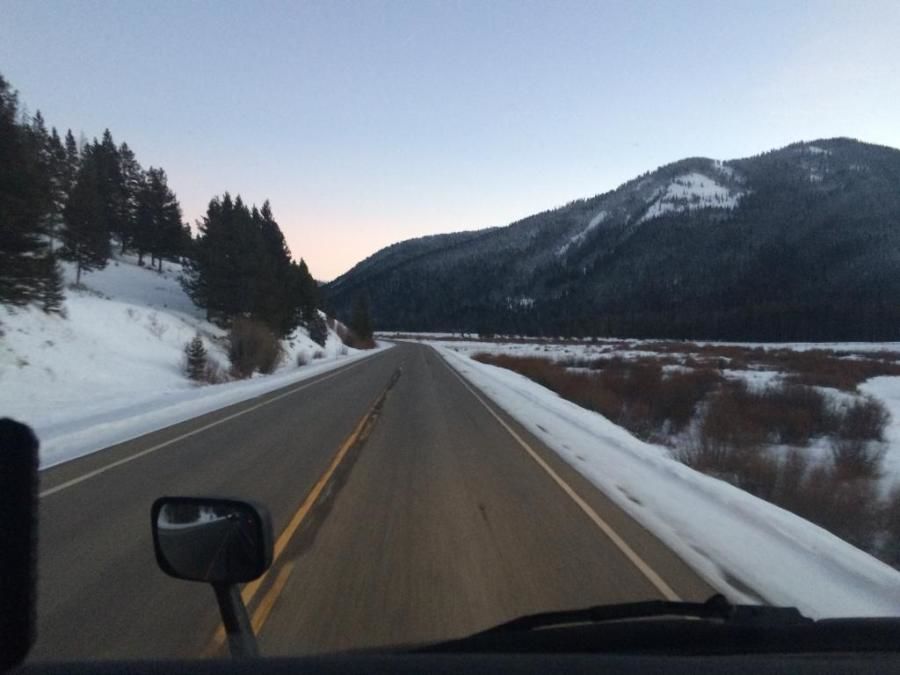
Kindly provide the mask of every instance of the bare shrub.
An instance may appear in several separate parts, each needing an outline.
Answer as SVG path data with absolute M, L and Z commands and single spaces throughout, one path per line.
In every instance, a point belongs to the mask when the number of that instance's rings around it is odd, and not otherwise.
M 372 349 L 376 346 L 376 344 L 373 338 L 362 339 L 354 332 L 348 328 L 342 334 L 338 333 L 342 341 L 346 347 L 363 350 Z
M 203 373 L 203 381 L 208 384 L 220 384 L 228 381 L 227 373 L 223 372 L 218 362 L 208 358 Z
M 296 363 L 297 367 L 303 367 L 309 363 L 309 357 L 306 351 L 299 351 L 296 356 Z
M 845 411 L 838 430 L 840 436 L 845 439 L 859 439 L 879 441 L 883 441 L 885 430 L 890 420 L 890 413 L 880 401 L 868 396 L 854 402 Z
M 819 466 L 812 469 L 801 487 L 794 496 L 791 510 L 860 548 L 872 551 L 878 535 L 881 512 L 876 481 L 865 479 L 848 479 L 832 466 Z
M 692 372 L 664 374 L 661 365 L 653 359 L 630 361 L 618 358 L 581 361 L 566 359 L 554 362 L 540 357 L 527 357 L 498 354 L 480 353 L 473 356 L 476 360 L 516 371 L 581 406 L 598 412 L 642 438 L 649 438 L 659 433 L 668 425 L 668 431 L 680 431 L 690 422 L 700 401 L 720 382 L 721 377 L 710 369 Z M 592 368 L 596 373 L 572 372 L 565 368 L 574 365 Z
M 744 382 L 729 382 L 721 387 L 711 399 L 707 405 L 699 425 L 699 432 L 703 443 L 743 449 L 761 447 L 768 439 L 770 427 L 766 426 L 766 414 L 757 409 L 752 415 L 756 398 Z
M 272 373 L 281 361 L 283 354 L 281 343 L 268 327 L 257 321 L 245 318 L 238 318 L 233 323 L 228 338 L 228 353 L 232 366 L 233 373 L 236 377 L 245 378 L 250 376 L 257 371 L 266 374 Z
M 758 391 L 751 389 L 744 382 L 729 382 L 718 390 L 711 398 L 701 424 L 702 433 L 714 441 L 728 443 L 738 447 L 759 446 L 771 442 L 795 445 L 807 445 L 812 438 L 835 432 L 840 425 L 840 417 L 821 392 L 809 387 L 793 384 L 777 384 Z
M 778 350 L 771 355 L 783 369 L 790 373 L 789 377 L 791 381 L 816 386 L 830 387 L 846 391 L 855 392 L 859 384 L 873 377 L 883 375 L 900 375 L 900 364 L 875 358 L 862 358 L 839 354 L 833 351 L 813 350 L 800 352 L 792 350 Z
M 832 439 L 830 450 L 835 471 L 843 478 L 847 480 L 870 479 L 879 480 L 882 475 L 882 464 L 886 449 L 883 444 L 873 441 L 868 441 L 861 439 L 839 439 Z
M 649 342 L 642 345 L 642 349 L 669 355 L 681 354 L 686 359 L 685 364 L 694 366 L 703 365 L 740 370 L 763 368 L 785 372 L 789 382 L 811 386 L 831 387 L 855 393 L 859 384 L 873 377 L 883 375 L 900 375 L 900 354 L 888 351 L 854 352 L 840 352 L 822 349 L 800 350 L 783 348 L 777 349 L 768 349 L 735 345 L 700 345 L 693 343 L 665 342 Z
M 313 360 L 317 360 L 322 359 L 326 356 L 324 352 L 320 350 L 316 350 L 313 354 L 312 356 Z

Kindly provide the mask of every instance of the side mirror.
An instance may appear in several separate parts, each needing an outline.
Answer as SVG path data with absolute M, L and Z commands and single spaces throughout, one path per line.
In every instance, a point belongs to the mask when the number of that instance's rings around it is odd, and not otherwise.
M 162 497 L 154 502 L 151 513 L 154 547 L 158 564 L 164 572 L 176 578 L 211 583 L 215 592 L 232 657 L 258 656 L 258 648 L 247 611 L 235 584 L 251 581 L 263 575 L 272 563 L 273 551 L 271 519 L 266 509 L 248 502 L 222 498 Z
M 218 584 L 233 584 L 251 581 L 262 575 L 271 566 L 273 549 L 271 520 L 265 509 L 247 502 L 216 498 L 164 497 L 155 501 L 152 508 L 152 522 L 154 545 L 157 561 L 163 571 L 176 578 Z

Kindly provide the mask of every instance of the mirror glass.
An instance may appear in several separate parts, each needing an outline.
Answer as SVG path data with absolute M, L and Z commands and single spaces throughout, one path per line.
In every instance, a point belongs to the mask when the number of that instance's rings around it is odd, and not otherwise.
M 267 518 L 250 504 L 231 500 L 187 498 L 162 498 L 154 506 L 154 540 L 158 562 L 164 571 L 174 577 L 217 584 L 246 582 L 256 578 L 265 571 L 271 560 L 271 537 Z

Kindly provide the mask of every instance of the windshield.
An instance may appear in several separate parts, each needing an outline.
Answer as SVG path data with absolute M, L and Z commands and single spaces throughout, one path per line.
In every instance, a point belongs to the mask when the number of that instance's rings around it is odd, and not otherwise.
M 900 106 L 897 3 L 519 2 L 77 3 L 3 0 L 0 29 L 0 414 L 31 425 L 41 443 L 37 660 L 226 656 L 228 642 L 210 580 L 242 569 L 238 590 L 262 655 L 293 655 L 450 640 L 537 612 L 654 600 L 702 602 L 720 592 L 732 603 L 795 607 L 808 617 L 900 616 Z M 259 577 L 266 518 L 191 504 L 151 522 L 151 504 L 163 495 L 232 498 L 264 506 L 271 516 L 271 566 Z M 174 579 L 156 564 L 152 525 L 164 530 L 165 545 L 193 581 Z M 191 545 L 228 534 L 228 545 L 195 558 Z

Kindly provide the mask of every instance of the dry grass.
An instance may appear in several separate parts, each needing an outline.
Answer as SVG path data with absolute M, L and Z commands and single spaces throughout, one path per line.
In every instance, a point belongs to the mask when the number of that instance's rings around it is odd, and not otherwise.
M 705 370 L 664 374 L 661 365 L 650 360 L 628 361 L 620 359 L 598 360 L 590 363 L 591 373 L 568 371 L 573 362 L 554 362 L 538 357 L 526 357 L 483 353 L 472 356 L 476 360 L 516 371 L 584 407 L 601 413 L 612 421 L 625 427 L 642 438 L 650 438 L 662 432 L 678 433 L 690 422 L 700 401 L 721 382 L 721 376 L 710 369 Z
M 362 339 L 354 333 L 352 329 L 340 323 L 336 323 L 335 330 L 344 345 L 351 348 L 364 350 L 376 348 L 376 344 L 374 338 Z
M 700 345 L 692 343 L 666 342 L 652 342 L 641 345 L 641 349 L 668 355 L 680 355 L 684 360 L 685 365 L 696 367 L 702 366 L 740 370 L 773 370 L 788 373 L 788 379 L 791 383 L 835 388 L 843 391 L 856 392 L 858 385 L 870 378 L 885 375 L 900 375 L 900 353 L 885 351 L 874 351 L 838 352 L 833 350 L 815 349 L 801 351 L 790 349 L 765 349 L 761 347 L 747 347 L 735 345 Z

